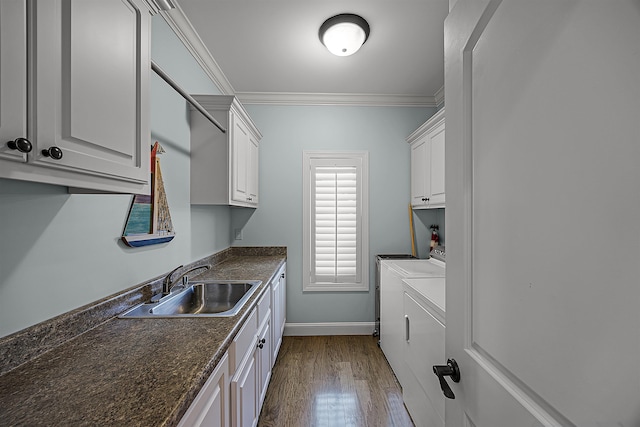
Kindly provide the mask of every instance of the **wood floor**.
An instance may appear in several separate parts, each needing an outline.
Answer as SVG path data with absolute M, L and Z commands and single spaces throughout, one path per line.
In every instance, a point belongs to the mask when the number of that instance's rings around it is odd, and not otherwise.
M 370 336 L 321 336 L 317 337 L 284 337 L 259 420 L 258 427 L 335 427 L 350 426 L 411 427 L 413 424 L 403 404 L 401 389 L 377 343 L 377 339 Z

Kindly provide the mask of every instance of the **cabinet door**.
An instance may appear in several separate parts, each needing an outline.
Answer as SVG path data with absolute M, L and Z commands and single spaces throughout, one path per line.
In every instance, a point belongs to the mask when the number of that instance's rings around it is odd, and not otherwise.
M 27 23 L 26 2 L 22 0 L 1 0 L 0 5 L 0 158 L 22 162 L 27 161 L 27 155 L 16 150 L 11 150 L 5 142 L 27 137 Z
M 432 366 L 440 364 L 445 357 L 445 327 L 419 303 L 409 295 L 404 293 L 405 331 L 404 354 L 407 370 L 406 374 L 407 380 L 403 386 L 403 397 L 416 425 L 435 426 L 444 426 L 445 399 L 439 386 L 438 378 L 433 374 Z
M 233 426 L 242 427 L 252 427 L 256 425 L 258 420 L 258 385 L 256 351 L 255 346 L 251 351 L 250 355 L 245 360 L 231 382 Z
M 229 383 L 229 363 L 228 356 L 226 353 L 197 396 L 179 423 L 178 427 L 230 427 L 230 420 L 228 407 L 229 403 L 228 391 Z
M 26 118 L 27 110 L 27 89 L 26 85 L 27 79 L 27 58 L 26 31 L 27 25 L 26 4 L 25 0 L 1 0 L 0 5 L 0 158 L 22 162 L 27 161 L 27 155 L 16 150 L 12 150 L 6 145 L 6 141 L 12 141 L 18 138 L 27 138 Z
M 37 26 L 34 26 L 35 58 L 34 82 L 35 108 L 33 117 L 35 148 L 30 156 L 33 163 L 43 166 L 106 177 L 131 183 L 146 184 L 149 178 L 150 127 L 149 123 L 150 15 L 142 0 L 52 0 L 44 2 L 33 2 Z M 58 160 L 44 156 L 40 151 L 54 146 L 62 149 L 63 157 Z
M 284 330 L 286 314 L 286 279 L 285 268 L 283 267 L 280 271 L 277 279 L 272 284 L 272 323 L 271 327 L 273 336 L 272 343 L 272 365 L 275 364 L 276 359 L 282 342 L 282 338 Z
M 429 167 L 429 149 L 428 138 L 425 137 L 411 145 L 411 202 L 413 207 L 427 206 L 429 201 L 430 178 Z
M 445 124 L 443 122 L 429 133 L 430 145 L 430 198 L 429 203 L 430 207 L 444 207 L 445 201 Z
M 268 318 L 263 325 L 263 326 L 258 337 L 257 359 L 259 364 L 259 376 L 258 391 L 259 395 L 258 402 L 258 408 L 261 408 L 265 398 L 271 376 L 272 361 L 271 363 L 272 352 L 271 325 L 270 318 Z
M 239 202 L 247 202 L 249 198 L 248 173 L 248 159 L 250 155 L 250 140 L 249 131 L 246 125 L 237 115 L 232 113 L 233 132 L 231 136 L 232 140 L 232 166 L 231 170 L 232 178 L 232 199 Z
M 258 205 L 259 167 L 259 142 L 254 137 L 250 136 L 249 139 L 249 151 L 247 169 L 248 196 L 247 201 L 252 204 Z
M 279 325 L 280 331 L 279 329 L 280 340 L 281 342 L 283 336 L 286 323 L 287 292 L 287 282 L 286 263 L 282 268 L 280 275 L 280 304 L 281 308 L 280 313 Z
M 272 284 L 272 322 L 271 326 L 272 334 L 272 364 L 274 364 L 281 344 L 280 327 L 280 317 L 281 305 L 280 298 L 281 280 L 279 276 Z

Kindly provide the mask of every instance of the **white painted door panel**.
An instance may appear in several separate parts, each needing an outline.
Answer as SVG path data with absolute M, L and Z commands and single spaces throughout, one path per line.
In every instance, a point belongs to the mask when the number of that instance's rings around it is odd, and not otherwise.
M 228 355 L 226 352 L 192 403 L 178 425 L 178 427 L 229 427 L 230 423 L 229 408 L 229 364 Z
M 254 427 L 257 423 L 259 413 L 257 399 L 258 401 L 258 374 L 257 369 L 258 369 L 255 351 L 253 351 L 242 366 L 241 369 L 231 381 L 232 405 L 232 425 L 239 427 Z
M 273 367 L 276 361 L 282 341 L 284 331 L 286 316 L 286 264 L 278 271 L 278 276 L 272 283 L 272 323 L 271 327 L 272 331 L 272 355 L 271 362 Z
M 271 376 L 271 369 L 273 365 L 271 359 L 272 344 L 271 335 L 271 324 L 270 320 L 266 320 L 263 326 L 260 334 L 258 337 L 258 346 L 256 352 L 256 358 L 258 365 L 258 384 L 257 388 L 258 396 L 257 400 L 258 414 L 266 395 Z M 269 318 L 271 314 L 269 310 Z
M 12 150 L 6 145 L 6 141 L 12 141 L 18 138 L 27 138 L 27 112 L 26 85 L 27 81 L 26 36 L 27 20 L 26 13 L 26 4 L 24 0 L 3 0 L 0 4 L 0 158 L 25 162 L 26 155 L 16 150 Z
M 141 183 L 148 181 L 149 111 L 148 91 L 149 69 L 149 34 L 150 16 L 141 0 L 97 0 L 67 1 L 34 2 L 37 25 L 35 32 L 36 49 L 34 92 L 36 108 L 34 119 L 36 149 L 33 154 L 34 163 L 55 168 L 70 169 Z M 63 159 L 55 160 L 41 155 L 40 150 L 55 146 L 63 150 Z
M 429 160 L 429 156 L 428 152 L 429 148 L 427 137 L 424 137 L 423 140 L 411 145 L 411 201 L 413 206 L 429 205 L 427 198 L 430 193 L 430 182 L 429 184 L 430 175 L 426 165 Z
M 636 364 L 640 357 L 640 286 L 640 228 L 637 221 L 640 210 L 640 3 L 636 0 L 594 1 L 458 0 L 445 25 L 447 116 L 446 166 L 447 200 L 447 316 L 446 357 L 458 360 L 462 376 L 459 384 L 450 383 L 457 397 L 447 402 L 446 422 L 447 426 L 533 426 L 538 425 L 631 427 L 640 425 L 640 370 Z
M 245 124 L 236 114 L 232 115 L 233 129 L 232 143 L 233 147 L 232 153 L 233 157 L 232 184 L 233 182 L 232 196 L 233 200 L 242 202 L 246 202 L 248 198 L 247 165 L 247 159 L 250 154 L 249 149 L 250 142 L 249 132 Z
M 255 138 L 249 135 L 249 154 L 247 170 L 248 202 L 256 205 L 258 204 L 259 182 L 259 141 Z
M 433 206 L 444 206 L 445 202 L 445 124 L 443 123 L 430 134 L 430 144 L 431 148 L 430 163 L 430 199 L 429 204 Z

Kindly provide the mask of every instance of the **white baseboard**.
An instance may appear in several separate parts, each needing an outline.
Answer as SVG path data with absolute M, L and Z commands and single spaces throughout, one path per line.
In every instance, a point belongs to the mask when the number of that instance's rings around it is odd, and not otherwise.
M 328 323 L 285 323 L 284 336 L 314 336 L 337 335 L 372 335 L 375 327 L 375 322 L 332 322 Z

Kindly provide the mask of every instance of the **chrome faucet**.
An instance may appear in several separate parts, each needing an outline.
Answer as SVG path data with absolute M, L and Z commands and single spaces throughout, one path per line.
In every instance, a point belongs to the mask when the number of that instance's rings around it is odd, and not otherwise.
M 163 282 L 162 296 L 164 297 L 170 293 L 175 285 L 181 281 L 184 287 L 188 282 L 188 273 L 203 268 L 208 271 L 211 268 L 210 265 L 202 265 L 194 267 L 184 272 L 173 282 L 171 279 L 174 273 L 184 266 L 182 264 L 171 271 L 165 278 Z

